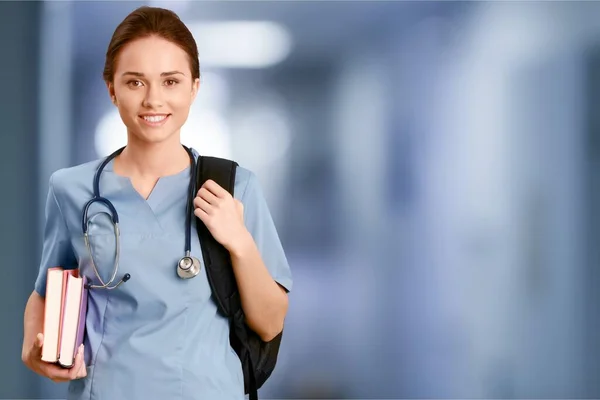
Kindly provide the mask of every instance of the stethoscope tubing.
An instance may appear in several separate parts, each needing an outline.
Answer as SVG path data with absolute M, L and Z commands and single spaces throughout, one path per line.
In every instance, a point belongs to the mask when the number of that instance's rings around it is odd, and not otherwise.
M 81 225 L 85 244 L 93 271 L 96 277 L 101 284 L 95 285 L 90 283 L 86 284 L 88 289 L 107 289 L 111 290 L 117 288 L 123 283 L 130 279 L 131 275 L 127 272 L 116 285 L 112 285 L 118 272 L 120 256 L 120 233 L 118 212 L 112 203 L 107 198 L 100 196 L 100 177 L 106 165 L 123 151 L 125 147 L 124 146 L 105 158 L 96 171 L 93 183 L 93 198 L 86 202 L 83 209 Z M 95 203 L 102 203 L 110 210 L 109 214 L 113 225 L 116 242 L 115 249 L 115 259 L 112 276 L 108 282 L 104 282 L 99 273 L 96 265 L 94 261 L 88 233 L 89 220 L 88 213 L 91 205 Z M 185 257 L 191 257 L 191 216 L 193 208 L 193 201 L 195 196 L 196 176 L 196 160 L 190 148 L 183 146 L 189 155 L 191 163 L 191 176 L 188 191 L 186 209 L 185 234 Z M 192 259 L 197 263 L 198 259 Z

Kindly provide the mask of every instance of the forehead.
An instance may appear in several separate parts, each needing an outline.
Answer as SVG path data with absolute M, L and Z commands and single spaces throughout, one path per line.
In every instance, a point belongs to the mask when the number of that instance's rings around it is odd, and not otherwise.
M 121 49 L 116 63 L 115 76 L 126 71 L 136 72 L 140 72 L 146 75 L 159 75 L 163 72 L 177 70 L 190 75 L 190 65 L 187 53 L 177 45 L 163 38 L 153 36 L 151 37 L 137 39 L 129 43 Z

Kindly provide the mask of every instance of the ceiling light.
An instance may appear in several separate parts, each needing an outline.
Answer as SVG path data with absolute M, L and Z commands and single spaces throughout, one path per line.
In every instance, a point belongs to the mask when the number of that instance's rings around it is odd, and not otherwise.
M 187 24 L 198 45 L 200 62 L 202 66 L 227 68 L 265 68 L 281 62 L 289 55 L 292 47 L 292 41 L 289 33 L 282 25 L 272 22 L 250 21 L 232 21 L 230 22 L 216 22 L 194 23 Z

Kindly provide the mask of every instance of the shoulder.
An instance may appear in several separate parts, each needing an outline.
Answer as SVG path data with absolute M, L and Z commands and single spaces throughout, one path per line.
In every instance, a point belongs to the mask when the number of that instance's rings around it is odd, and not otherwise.
M 196 157 L 201 157 L 199 156 L 210 158 L 216 160 L 224 165 L 227 165 L 232 162 L 236 164 L 235 170 L 236 170 L 233 196 L 246 205 L 251 204 L 256 200 L 260 200 L 262 193 L 258 179 L 254 172 L 248 168 L 240 164 L 240 162 L 234 159 L 211 155 L 202 155 L 194 149 L 192 147 L 192 151 Z
M 258 181 L 254 172 L 249 169 L 242 166 L 238 165 L 236 169 L 236 176 L 235 180 L 234 191 L 235 197 L 242 200 L 248 196 L 246 196 L 257 184 L 258 186 Z
M 70 167 L 68 167 L 57 170 L 51 174 L 49 184 L 50 188 L 54 193 L 56 195 L 62 196 L 68 191 L 78 188 L 88 187 L 91 188 L 93 182 L 93 178 L 96 171 L 103 159 L 98 159 Z
M 236 172 L 236 180 L 234 188 L 234 197 L 240 201 L 241 201 L 244 206 L 244 212 L 245 218 L 248 223 L 255 219 L 260 220 L 267 216 L 270 216 L 270 212 L 261 183 L 257 175 L 251 170 L 242 166 L 238 166 Z

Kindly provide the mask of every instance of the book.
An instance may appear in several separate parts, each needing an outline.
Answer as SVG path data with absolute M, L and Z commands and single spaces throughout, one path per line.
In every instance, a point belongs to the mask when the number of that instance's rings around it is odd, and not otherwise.
M 73 367 L 78 347 L 83 343 L 85 332 L 85 323 L 88 297 L 87 280 L 85 276 L 80 276 L 78 269 L 64 269 L 60 267 L 48 268 L 47 277 L 43 331 L 44 337 L 42 348 L 42 360 L 46 362 L 55 363 L 65 368 Z

